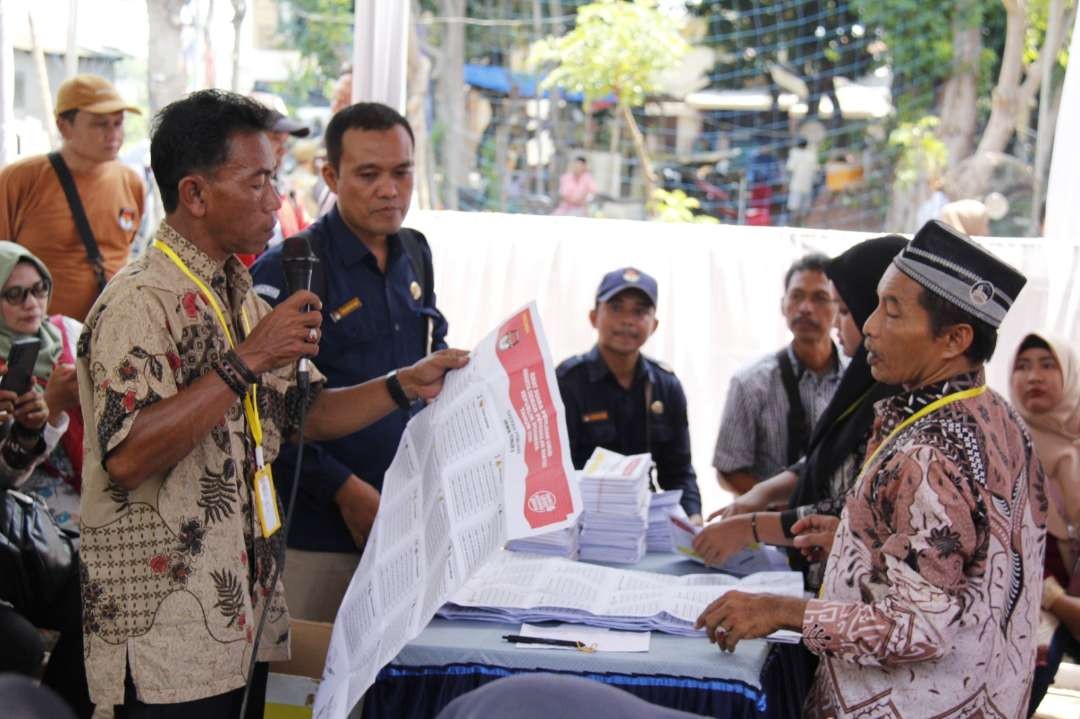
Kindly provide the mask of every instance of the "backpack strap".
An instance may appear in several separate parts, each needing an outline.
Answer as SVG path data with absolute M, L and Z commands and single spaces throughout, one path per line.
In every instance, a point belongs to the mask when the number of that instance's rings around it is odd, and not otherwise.
M 809 430 L 806 413 L 802 403 L 798 388 L 798 381 L 802 373 L 797 377 L 789 355 L 788 348 L 784 347 L 776 355 L 780 370 L 781 378 L 789 404 L 789 409 L 787 419 L 787 465 L 790 466 L 796 463 L 805 452 L 809 436 Z
M 93 269 L 98 285 L 98 293 L 103 290 L 107 281 L 104 263 L 92 231 L 72 176 L 68 167 L 59 152 L 51 152 L 47 156 L 58 178 L 66 198 L 78 232 L 83 244 L 88 261 Z

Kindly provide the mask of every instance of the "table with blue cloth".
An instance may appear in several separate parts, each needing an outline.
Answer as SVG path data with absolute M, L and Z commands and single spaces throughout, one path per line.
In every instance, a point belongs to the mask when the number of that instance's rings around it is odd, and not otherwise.
M 363 699 L 363 719 L 411 717 L 433 717 L 455 698 L 490 681 L 513 674 L 527 672 L 564 673 L 600 681 L 630 692 L 648 702 L 711 717 L 795 718 L 801 716 L 801 698 L 806 692 L 805 650 L 798 646 L 771 645 L 761 640 L 741 641 L 734 653 L 726 654 L 702 637 L 684 637 L 653 632 L 648 653 L 591 653 L 516 646 L 502 639 L 503 635 L 519 633 L 520 625 L 435 619 L 381 671 Z M 641 563 L 624 568 L 675 575 L 701 573 L 707 569 L 671 554 L 650 554 Z

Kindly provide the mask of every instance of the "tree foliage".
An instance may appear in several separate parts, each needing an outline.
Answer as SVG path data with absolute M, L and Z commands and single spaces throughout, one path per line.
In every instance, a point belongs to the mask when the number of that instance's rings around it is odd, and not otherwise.
M 655 0 L 600 0 L 578 8 L 576 27 L 562 37 L 550 37 L 534 44 L 530 54 L 530 64 L 535 67 L 554 64 L 541 85 L 545 89 L 557 87 L 582 94 L 588 103 L 614 95 L 619 102 L 633 107 L 643 104 L 647 96 L 658 91 L 659 73 L 677 66 L 690 48 L 680 33 L 676 22 L 657 8 Z

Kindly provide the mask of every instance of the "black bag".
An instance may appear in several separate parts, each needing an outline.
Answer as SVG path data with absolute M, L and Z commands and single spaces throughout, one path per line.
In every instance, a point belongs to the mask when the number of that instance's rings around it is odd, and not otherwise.
M 39 498 L 11 489 L 1 491 L 0 512 L 0 599 L 12 604 L 16 611 L 33 620 L 58 605 L 61 595 L 77 575 L 78 533 L 60 527 L 43 501 Z

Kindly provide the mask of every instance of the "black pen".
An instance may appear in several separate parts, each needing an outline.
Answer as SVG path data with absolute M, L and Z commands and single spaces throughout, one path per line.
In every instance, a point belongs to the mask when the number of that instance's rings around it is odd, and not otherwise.
M 519 635 L 503 635 L 503 639 L 512 643 L 535 644 L 541 645 L 565 647 L 577 649 L 584 652 L 591 652 L 595 651 L 595 647 L 589 646 L 579 641 L 525 636 Z

